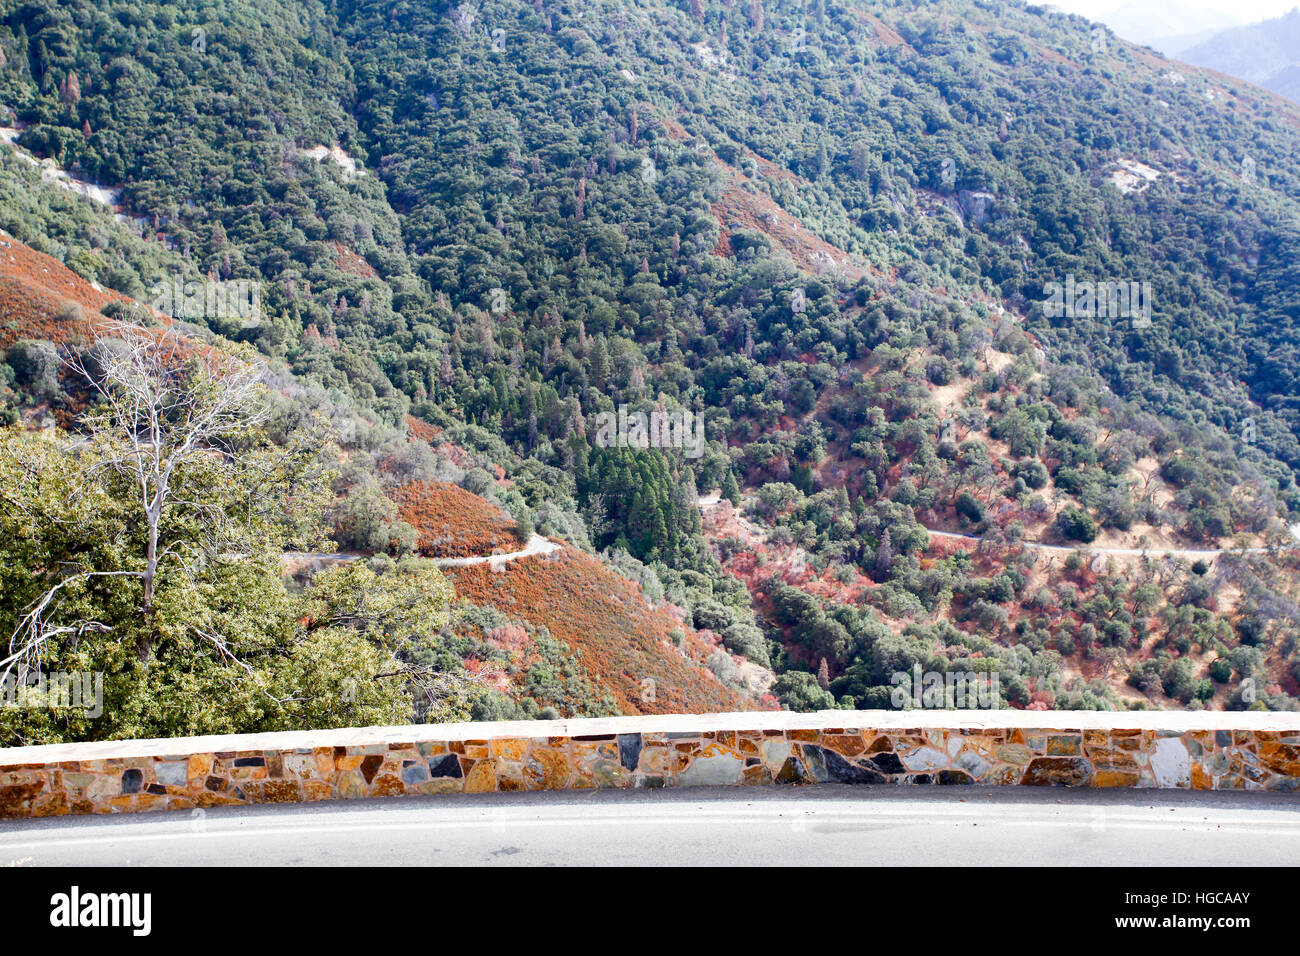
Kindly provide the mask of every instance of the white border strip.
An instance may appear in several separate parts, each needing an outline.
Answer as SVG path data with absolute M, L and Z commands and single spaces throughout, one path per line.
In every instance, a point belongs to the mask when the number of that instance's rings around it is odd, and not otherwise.
M 943 729 L 989 730 L 1018 728 L 1059 732 L 1090 730 L 1146 730 L 1174 732 L 1233 730 L 1300 734 L 1300 713 L 1282 712 L 1142 711 L 1031 711 L 1009 709 L 946 711 L 823 711 L 812 713 L 772 712 L 634 716 L 538 721 L 511 721 L 369 727 L 62 744 L 0 749 L 0 767 L 120 758 L 187 755 L 201 753 L 312 749 L 326 747 L 368 746 L 415 742 L 587 736 L 626 733 L 695 733 L 717 731 L 876 729 L 885 731 Z

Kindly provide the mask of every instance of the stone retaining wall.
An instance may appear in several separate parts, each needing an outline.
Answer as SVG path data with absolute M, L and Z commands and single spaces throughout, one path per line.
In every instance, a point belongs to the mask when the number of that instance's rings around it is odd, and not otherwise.
M 1300 714 L 1235 713 L 935 712 L 832 711 L 814 714 L 754 713 L 386 727 L 79 744 L 0 749 L 0 818 L 120 812 L 431 794 L 603 788 L 840 783 L 855 784 L 1126 787 L 1300 791 Z

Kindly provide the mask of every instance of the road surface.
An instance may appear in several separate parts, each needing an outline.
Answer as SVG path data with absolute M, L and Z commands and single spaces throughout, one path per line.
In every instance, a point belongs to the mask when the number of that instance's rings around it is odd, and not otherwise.
M 1239 549 L 1200 549 L 1159 547 L 1137 548 L 1122 548 L 1087 545 L 1054 545 L 1031 541 L 1022 540 L 1016 543 L 1030 550 L 1052 553 L 1069 554 L 1074 552 L 1110 555 L 1139 557 L 1145 555 L 1152 557 L 1177 556 L 1191 560 L 1214 559 L 1229 551 L 1251 554 L 1269 553 L 1277 549 L 1262 547 Z M 956 540 L 964 540 L 978 543 L 984 539 L 979 536 L 955 532 L 926 529 L 930 536 Z
M 1271 553 L 1279 548 L 1257 547 L 1241 549 L 1204 549 L 1169 547 L 1123 548 L 1088 545 L 1055 545 L 1021 539 L 1017 544 L 1029 550 L 1047 553 L 1069 554 L 1077 552 L 1104 555 L 1139 557 L 1146 556 L 1155 558 L 1169 556 L 1183 557 L 1189 560 L 1212 560 L 1229 551 L 1251 554 Z M 927 533 L 933 537 L 973 542 L 977 544 L 986 539 L 977 535 L 926 528 Z M 702 511 L 717 507 L 720 503 L 719 495 L 697 497 L 697 504 Z M 1300 522 L 1290 528 L 1293 536 L 1300 544 Z M 748 505 L 756 499 L 748 498 L 741 505 Z M 1294 546 L 1279 550 L 1295 550 Z M 764 532 L 755 529 L 760 535 Z
M 558 550 L 561 546 L 537 534 L 532 534 L 525 548 L 518 551 L 487 556 L 456 558 L 443 558 L 435 559 L 435 563 L 441 567 L 461 567 L 482 564 L 500 565 L 502 563 L 536 555 L 547 554 Z
M 1239 866 L 1292 865 L 1300 856 L 1300 795 L 1170 791 L 859 787 L 826 785 L 813 788 L 694 788 L 686 790 L 489 794 L 217 809 L 198 814 L 175 812 L 0 822 L 0 865 L 454 865 L 907 865 Z
M 533 556 L 546 554 L 559 550 L 562 546 L 538 534 L 533 534 L 523 549 L 516 551 L 490 555 L 454 558 L 434 558 L 434 563 L 440 567 L 461 567 L 487 564 L 498 566 L 503 563 Z M 308 562 L 334 563 L 349 562 L 363 559 L 369 556 L 359 552 L 313 553 L 301 552 L 286 552 L 283 557 L 285 563 L 294 564 Z

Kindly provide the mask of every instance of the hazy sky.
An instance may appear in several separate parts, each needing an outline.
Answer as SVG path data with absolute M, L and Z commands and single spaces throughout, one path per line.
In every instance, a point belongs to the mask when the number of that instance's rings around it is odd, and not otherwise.
M 1254 22 L 1278 16 L 1297 6 L 1300 0 L 1182 0 L 1172 5 L 1189 9 L 1213 10 L 1225 14 L 1243 22 Z M 1105 19 L 1103 15 L 1125 5 L 1124 0 L 1049 0 L 1051 5 L 1095 19 Z M 1151 6 L 1158 9 L 1172 6 L 1163 0 L 1149 0 Z

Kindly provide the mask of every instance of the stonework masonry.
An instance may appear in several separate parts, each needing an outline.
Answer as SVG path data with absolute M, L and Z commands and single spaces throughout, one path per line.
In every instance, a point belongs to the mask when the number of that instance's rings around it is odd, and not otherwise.
M 1117 787 L 1284 791 L 1300 794 L 1300 714 L 1191 712 L 912 711 L 894 712 L 748 713 L 404 726 L 73 744 L 0 749 L 0 817 L 34 817 L 459 793 L 653 787 L 843 784 Z

